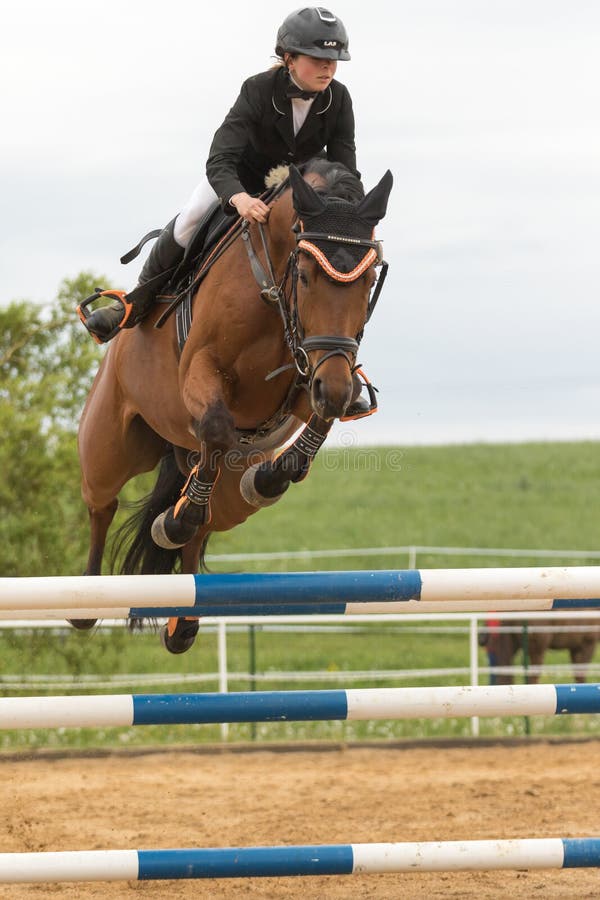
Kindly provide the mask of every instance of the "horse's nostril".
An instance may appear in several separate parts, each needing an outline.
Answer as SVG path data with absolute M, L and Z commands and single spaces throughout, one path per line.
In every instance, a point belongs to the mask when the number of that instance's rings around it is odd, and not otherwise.
M 323 399 L 322 382 L 320 378 L 314 378 L 312 388 L 313 396 L 314 400 L 318 402 Z

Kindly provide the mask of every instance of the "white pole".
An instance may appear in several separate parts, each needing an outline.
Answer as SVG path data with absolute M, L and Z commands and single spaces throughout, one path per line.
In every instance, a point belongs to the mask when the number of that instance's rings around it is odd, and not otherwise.
M 0 698 L 0 729 L 120 726 L 138 726 L 154 724 L 293 721 L 307 721 L 466 718 L 477 716 L 596 714 L 600 711 L 600 684 L 533 684 L 519 685 L 424 687 L 376 689 L 352 689 L 328 691 L 282 691 L 162 695 L 115 695 Z
M 465 871 L 509 869 L 563 868 L 565 855 L 564 846 L 562 839 L 543 839 L 492 840 L 435 842 L 424 842 L 409 844 L 354 844 L 354 873 L 375 873 L 429 871 Z

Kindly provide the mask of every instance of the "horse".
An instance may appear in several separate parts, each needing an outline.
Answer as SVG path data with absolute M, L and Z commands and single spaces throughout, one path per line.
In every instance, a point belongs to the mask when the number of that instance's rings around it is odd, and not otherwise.
M 543 663 L 545 654 L 548 649 L 569 650 L 572 665 L 576 667 L 575 676 L 576 683 L 586 683 L 586 674 L 580 669 L 591 662 L 600 636 L 600 628 L 595 620 L 583 620 L 574 618 L 562 620 L 561 625 L 566 630 L 557 630 L 556 621 L 552 619 L 540 619 L 528 623 L 530 628 L 527 638 L 527 649 L 530 665 L 540 667 Z M 491 627 L 480 635 L 480 644 L 486 647 L 491 669 L 511 666 L 518 651 L 523 648 L 523 629 L 515 622 L 499 621 L 500 629 Z M 491 682 L 497 684 L 511 684 L 515 681 L 512 675 L 492 673 Z M 527 673 L 526 677 L 527 683 L 535 684 L 539 682 L 539 673 Z M 502 631 L 505 626 L 517 626 L 515 631 Z M 586 630 L 568 631 L 569 627 L 575 626 Z
M 108 530 L 117 511 L 119 491 L 132 477 L 160 466 L 154 488 L 122 528 L 131 543 L 118 571 L 123 574 L 197 573 L 202 567 L 210 533 L 230 530 L 261 509 L 278 501 L 291 484 L 302 480 L 336 419 L 340 419 L 362 388 L 356 360 L 365 325 L 373 311 L 387 268 L 374 228 L 385 215 L 393 180 L 390 170 L 366 195 L 360 179 L 340 164 L 315 157 L 300 170 L 293 166 L 271 202 L 267 225 L 240 221 L 237 234 L 223 247 L 193 291 L 192 324 L 182 351 L 179 346 L 173 316 L 166 320 L 158 305 L 140 325 L 120 332 L 108 346 L 82 411 L 78 434 L 82 497 L 89 511 L 90 542 L 85 574 L 100 575 Z M 162 644 L 172 653 L 186 652 L 198 632 L 198 619 L 171 619 L 161 632 Z M 77 628 L 92 628 L 96 620 L 84 619 L 70 622 Z

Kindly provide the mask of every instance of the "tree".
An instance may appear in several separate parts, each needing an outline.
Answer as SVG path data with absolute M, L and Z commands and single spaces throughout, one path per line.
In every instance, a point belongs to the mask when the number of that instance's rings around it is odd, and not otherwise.
M 75 312 L 76 305 L 92 292 L 100 279 L 86 271 L 74 278 L 63 280 L 54 303 L 42 308 L 28 301 L 15 301 L 0 310 L 0 432 L 3 436 L 0 449 L 0 575 L 77 574 L 83 570 L 87 540 L 86 513 L 80 498 L 76 438 L 77 422 L 102 352 L 85 331 Z

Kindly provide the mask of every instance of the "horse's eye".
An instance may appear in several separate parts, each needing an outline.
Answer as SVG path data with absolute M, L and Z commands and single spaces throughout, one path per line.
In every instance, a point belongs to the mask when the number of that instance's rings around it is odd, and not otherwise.
M 299 270 L 298 276 L 300 281 L 303 286 L 308 286 L 308 279 L 307 275 L 304 270 Z

